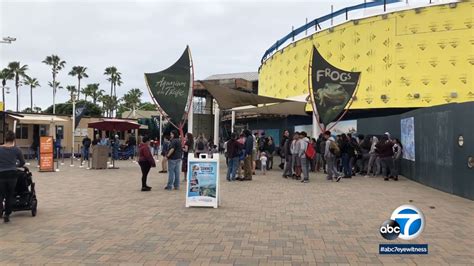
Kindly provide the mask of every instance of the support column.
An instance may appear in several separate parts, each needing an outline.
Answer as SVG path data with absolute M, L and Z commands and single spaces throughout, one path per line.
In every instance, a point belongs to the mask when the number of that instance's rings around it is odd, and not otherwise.
M 72 105 L 73 109 L 72 110 L 72 126 L 71 124 L 72 129 L 71 152 L 71 158 L 74 158 L 74 154 L 75 136 L 75 119 L 76 107 L 75 94 L 73 94 L 72 97 Z
M 162 148 L 164 138 L 162 136 L 162 116 L 160 113 L 159 118 L 159 131 L 160 145 Z
M 214 98 L 214 145 L 219 145 L 219 121 L 220 123 L 219 113 L 220 111 L 216 100 Z
M 235 122 L 235 118 L 236 114 L 235 111 L 232 111 L 231 114 L 231 133 L 234 133 Z
M 318 124 L 318 122 L 316 118 L 316 116 L 313 112 L 312 117 L 312 137 L 316 139 L 317 139 L 319 135 L 321 132 L 320 133 L 320 128 Z
M 188 112 L 188 116 L 187 121 L 188 119 L 188 124 L 187 128 L 188 128 L 187 132 L 193 134 L 193 113 L 194 115 L 193 108 L 193 98 L 191 98 L 191 101 Z

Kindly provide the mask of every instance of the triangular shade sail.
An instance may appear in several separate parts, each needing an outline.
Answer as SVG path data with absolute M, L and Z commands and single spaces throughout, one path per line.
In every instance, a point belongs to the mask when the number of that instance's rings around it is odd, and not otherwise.
M 267 105 L 258 107 L 242 108 L 233 109 L 233 111 L 240 112 L 250 113 L 255 114 L 262 114 L 285 115 L 295 115 L 308 116 L 305 110 L 306 102 L 291 101 L 293 102 L 285 102 Z
M 231 89 L 209 82 L 204 81 L 200 81 L 201 83 L 211 95 L 215 98 L 219 105 L 219 108 L 227 110 L 238 107 L 249 106 L 249 105 L 256 106 L 260 104 L 265 104 L 286 102 L 290 102 L 290 100 L 268 97 L 237 90 L 235 89 Z

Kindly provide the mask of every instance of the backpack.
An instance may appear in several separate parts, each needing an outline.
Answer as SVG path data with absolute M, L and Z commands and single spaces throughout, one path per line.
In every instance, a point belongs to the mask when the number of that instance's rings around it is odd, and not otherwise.
M 305 153 L 306 157 L 311 160 L 315 158 L 316 152 L 313 145 L 310 143 L 308 143 Z
M 340 156 L 340 149 L 338 145 L 335 141 L 330 141 L 329 151 L 334 155 L 336 156 Z
M 262 137 L 258 139 L 258 150 L 260 151 L 264 151 L 265 147 L 265 138 Z
M 205 145 L 203 141 L 199 141 L 197 144 L 197 149 L 201 151 L 203 151 L 205 149 Z

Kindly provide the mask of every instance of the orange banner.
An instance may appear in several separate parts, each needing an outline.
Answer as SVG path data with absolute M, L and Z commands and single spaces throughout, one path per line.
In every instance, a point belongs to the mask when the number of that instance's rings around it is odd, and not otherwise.
M 54 155 L 53 142 L 53 138 L 51 137 L 41 137 L 40 140 L 40 171 L 54 171 Z

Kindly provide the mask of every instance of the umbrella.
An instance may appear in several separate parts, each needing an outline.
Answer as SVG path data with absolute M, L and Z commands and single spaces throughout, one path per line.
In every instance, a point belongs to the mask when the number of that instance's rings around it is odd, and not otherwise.
M 140 128 L 140 124 L 131 121 L 119 119 L 104 119 L 104 120 L 96 122 L 88 123 L 88 127 L 91 128 L 95 128 L 100 130 L 111 131 L 126 131 Z

